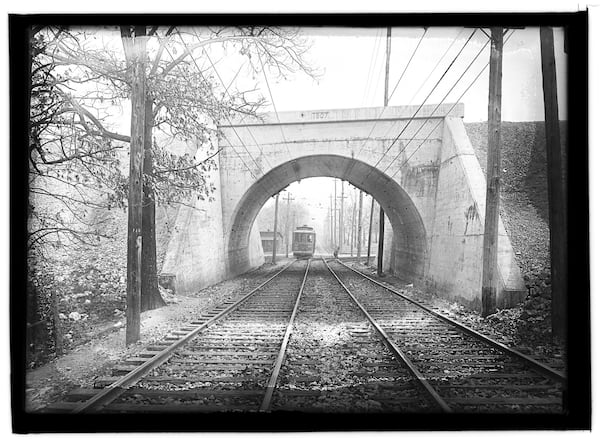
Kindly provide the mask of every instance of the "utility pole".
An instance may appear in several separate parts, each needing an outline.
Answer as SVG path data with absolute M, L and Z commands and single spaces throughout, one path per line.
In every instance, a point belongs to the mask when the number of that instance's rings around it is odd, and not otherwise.
M 290 197 L 292 196 L 291 195 L 288 191 L 286 198 L 283 199 L 287 200 L 286 210 L 286 223 L 285 236 L 286 258 L 288 257 L 289 253 L 289 238 L 290 234 L 289 221 L 289 217 L 290 201 L 295 199 Z
M 370 211 L 369 228 L 368 232 L 367 253 L 367 260 L 365 264 L 368 266 L 370 265 L 371 246 L 372 232 L 373 215 L 374 211 L 374 198 L 375 197 L 371 196 L 371 206 Z
M 350 247 L 350 253 L 351 257 L 353 256 L 353 252 L 355 240 L 356 230 L 356 192 L 352 192 L 354 193 L 354 197 L 352 207 L 352 222 L 351 226 Z
M 276 195 L 275 204 L 274 224 L 273 235 L 273 244 L 272 259 L 272 263 L 275 264 L 276 262 L 277 240 L 277 231 L 278 215 L 279 193 Z
M 334 178 L 334 211 L 333 230 L 334 234 L 332 238 L 334 238 L 332 240 L 334 247 L 334 251 L 337 247 L 336 241 L 337 225 L 337 179 Z
M 500 190 L 500 168 L 501 160 L 500 153 L 501 131 L 501 104 L 503 31 L 502 27 L 492 27 L 491 34 L 488 117 L 487 185 L 483 248 L 482 302 L 482 316 L 486 317 L 495 312 L 496 306 L 498 271 L 497 266 L 498 228 Z
M 362 245 L 363 240 L 362 235 L 363 237 L 362 226 L 362 217 L 363 195 L 363 191 L 361 190 L 359 194 L 359 202 L 358 215 L 357 236 L 358 240 L 357 245 L 357 262 L 359 262 L 361 257 Z
M 132 37 L 129 29 L 122 29 L 123 43 L 126 56 L 131 62 L 131 76 L 132 82 L 131 99 L 132 105 L 129 180 L 128 209 L 127 275 L 126 345 L 132 344 L 138 341 L 140 337 L 141 289 L 142 231 L 142 203 L 143 193 L 142 180 L 144 145 L 145 100 L 146 96 L 145 71 L 146 33 L 144 26 L 136 26 Z
M 341 193 L 340 210 L 339 231 L 339 241 L 340 253 L 343 248 L 343 243 L 344 239 L 343 235 L 344 229 L 343 215 L 344 215 L 343 211 L 344 203 L 344 182 L 345 181 L 341 180 Z
M 384 238 L 385 214 L 382 206 L 380 204 L 379 234 L 377 262 L 377 276 L 383 276 L 383 258 Z M 386 57 L 385 85 L 384 92 L 384 107 L 387 107 L 389 98 L 388 94 L 389 80 L 389 63 L 391 51 L 391 27 L 387 27 L 387 34 Z
M 334 228 L 333 221 L 333 207 L 332 196 L 330 193 L 330 200 L 329 213 L 330 217 L 329 222 L 329 231 L 330 235 L 329 240 L 330 245 L 333 247 Z
M 566 291 L 567 271 L 566 265 L 567 247 L 566 184 L 566 157 L 560 142 L 560 133 L 557 94 L 556 73 L 553 30 L 549 27 L 540 27 L 540 34 L 542 71 L 545 112 L 545 126 L 547 161 L 547 173 L 549 204 L 551 267 L 552 305 L 552 331 L 555 339 L 561 341 L 566 339 Z

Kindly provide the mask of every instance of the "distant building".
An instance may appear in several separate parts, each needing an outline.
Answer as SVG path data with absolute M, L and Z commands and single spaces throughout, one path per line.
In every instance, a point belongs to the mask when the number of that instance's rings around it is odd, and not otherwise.
M 269 231 L 261 231 L 260 233 L 261 241 L 264 253 L 267 254 L 272 253 L 273 249 L 273 233 L 275 232 Z M 284 253 L 283 237 L 281 233 L 277 231 L 276 248 L 276 253 Z

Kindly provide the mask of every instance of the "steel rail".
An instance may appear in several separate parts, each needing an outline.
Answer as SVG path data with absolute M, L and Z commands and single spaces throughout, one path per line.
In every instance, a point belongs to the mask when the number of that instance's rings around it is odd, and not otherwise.
M 311 260 L 309 258 L 302 282 L 296 300 L 292 313 L 290 317 L 282 343 L 270 378 L 267 385 L 267 389 L 260 408 L 259 411 L 265 412 L 269 410 L 279 374 L 283 363 L 289 340 L 292 332 L 295 319 L 300 304 L 301 296 L 302 296 L 310 267 Z
M 263 287 L 274 279 L 298 260 L 294 260 L 233 304 L 213 317 L 209 319 L 157 354 L 141 365 L 110 385 L 94 396 L 72 410 L 70 414 L 76 414 L 86 412 L 93 412 L 99 410 L 116 399 L 146 374 L 166 361 L 174 351 L 188 342 L 201 331 L 218 320 L 232 312 Z
M 382 338 L 385 344 L 390 350 L 396 358 L 402 360 L 407 367 L 412 373 L 436 404 L 446 413 L 450 413 L 453 411 L 449 406 L 435 390 L 428 381 L 427 379 L 412 362 L 392 340 L 376 321 L 372 317 L 353 294 L 348 289 L 323 258 L 323 261 L 330 272 L 335 278 L 341 286 L 352 299 Z
M 386 285 L 347 265 L 338 259 L 337 261 L 345 267 L 377 285 L 415 305 L 441 320 L 446 322 L 459 329 L 465 333 L 481 341 L 524 362 L 536 371 L 541 374 L 563 384 L 567 382 L 566 375 L 542 363 L 483 334 L 469 327 L 443 315 L 435 311 L 415 300 Z

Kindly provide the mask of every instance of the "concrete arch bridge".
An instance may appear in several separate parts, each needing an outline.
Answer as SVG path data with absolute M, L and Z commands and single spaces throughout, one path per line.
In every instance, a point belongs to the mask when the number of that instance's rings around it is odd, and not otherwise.
M 265 115 L 260 119 L 236 121 L 220 126 L 223 135 L 219 141 L 218 172 L 213 176 L 216 187 L 214 202 L 198 201 L 195 208 L 180 206 L 175 228 L 168 245 L 161 277 L 171 280 L 178 293 L 191 292 L 262 265 L 264 259 L 258 231 L 254 226 L 255 218 L 266 201 L 294 181 L 319 176 L 340 178 L 372 195 L 385 210 L 387 221 L 384 255 L 384 270 L 472 307 L 480 306 L 486 181 L 463 125 L 464 105 L 424 105 L 410 121 L 419 107 L 410 106 L 287 112 Z M 498 307 L 512 306 L 525 296 L 525 288 L 510 241 L 500 219 L 498 245 Z

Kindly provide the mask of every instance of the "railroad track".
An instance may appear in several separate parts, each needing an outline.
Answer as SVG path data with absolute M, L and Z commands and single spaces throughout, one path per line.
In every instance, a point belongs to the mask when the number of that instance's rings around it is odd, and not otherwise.
M 515 412 L 560 413 L 563 409 L 563 387 L 566 380 L 563 374 L 552 368 L 486 337 L 467 327 L 439 314 L 388 286 L 382 284 L 339 261 L 331 261 L 331 270 L 356 298 L 399 348 L 408 364 L 412 365 L 429 386 L 440 398 L 447 411 L 472 412 Z
M 129 359 L 124 366 L 117 367 L 113 373 L 120 376 L 99 392 L 95 389 L 79 389 L 68 394 L 63 402 L 53 404 L 45 409 L 45 413 L 121 413 L 245 411 L 256 411 L 261 409 L 266 398 L 272 394 L 271 379 L 285 352 L 285 343 L 289 337 L 289 326 L 307 274 L 309 262 L 294 261 L 236 302 L 229 301 L 188 326 L 174 332 L 135 358 Z
M 104 389 L 80 389 L 69 394 L 63 402 L 51 406 L 44 412 L 107 413 L 250 411 L 389 412 L 457 411 L 466 412 L 562 412 L 562 374 L 488 339 L 435 313 L 338 261 L 294 261 L 237 301 L 230 300 L 193 323 L 173 333 L 115 370 L 117 377 L 98 382 Z
M 324 261 L 314 260 L 311 265 L 311 276 L 307 280 L 282 369 L 271 409 L 275 411 L 330 412 L 360 413 L 371 412 L 419 412 L 439 409 L 438 405 L 427 396 L 413 375 L 386 345 L 385 340 L 331 273 Z

